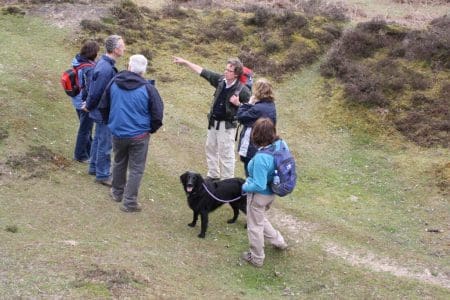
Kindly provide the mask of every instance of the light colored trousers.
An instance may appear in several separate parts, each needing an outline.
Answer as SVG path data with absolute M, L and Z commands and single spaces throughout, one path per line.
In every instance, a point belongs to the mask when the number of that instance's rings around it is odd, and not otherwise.
M 205 148 L 208 171 L 207 177 L 225 179 L 234 177 L 235 161 L 235 138 L 236 128 L 225 129 L 225 122 L 221 121 L 217 130 L 217 121 L 214 121 L 214 126 L 208 130 Z
M 273 228 L 273 227 L 266 217 L 265 211 L 269 209 L 270 205 L 275 200 L 275 194 L 267 195 L 256 193 L 247 193 L 247 230 L 250 247 L 251 257 L 257 262 L 263 263 L 265 257 L 264 248 L 264 243 L 265 239 L 277 248 L 286 245 L 286 242 L 280 232 Z

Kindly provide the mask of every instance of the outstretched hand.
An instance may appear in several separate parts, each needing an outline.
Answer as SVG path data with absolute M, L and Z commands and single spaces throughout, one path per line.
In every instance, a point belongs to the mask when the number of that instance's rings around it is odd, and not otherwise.
M 184 59 L 180 57 L 174 56 L 173 57 L 173 62 L 177 64 L 185 64 L 187 61 Z

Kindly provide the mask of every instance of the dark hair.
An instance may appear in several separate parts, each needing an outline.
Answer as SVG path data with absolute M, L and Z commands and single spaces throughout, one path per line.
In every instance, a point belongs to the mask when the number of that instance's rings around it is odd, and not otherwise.
M 252 128 L 251 141 L 258 147 L 263 147 L 271 144 L 279 138 L 276 133 L 276 129 L 274 124 L 270 118 L 259 118 L 254 124 Z
M 238 79 L 243 73 L 243 65 L 241 61 L 237 58 L 230 58 L 229 60 L 228 58 L 227 64 L 228 64 L 232 65 L 234 69 L 234 73 L 237 77 Z
M 92 61 L 96 59 L 99 49 L 100 49 L 98 43 L 94 41 L 90 40 L 86 42 L 85 42 L 80 51 L 80 55 L 81 55 L 87 58 Z

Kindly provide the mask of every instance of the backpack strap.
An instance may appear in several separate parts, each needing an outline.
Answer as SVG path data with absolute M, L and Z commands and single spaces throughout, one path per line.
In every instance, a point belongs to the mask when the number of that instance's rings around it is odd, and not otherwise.
M 238 85 L 235 91 L 234 90 L 234 95 L 238 97 L 239 97 L 239 96 L 241 92 L 244 87 L 244 85 L 239 81 L 238 80 Z

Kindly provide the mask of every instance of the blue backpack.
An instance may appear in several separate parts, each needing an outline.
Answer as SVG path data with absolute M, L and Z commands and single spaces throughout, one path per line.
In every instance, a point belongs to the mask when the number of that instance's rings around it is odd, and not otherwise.
M 274 156 L 275 170 L 275 174 L 273 180 L 270 184 L 273 192 L 278 196 L 283 197 L 290 193 L 294 190 L 296 183 L 297 175 L 296 173 L 295 160 L 288 148 L 286 143 L 282 139 L 280 145 L 278 149 L 274 142 L 271 146 L 260 151 Z

